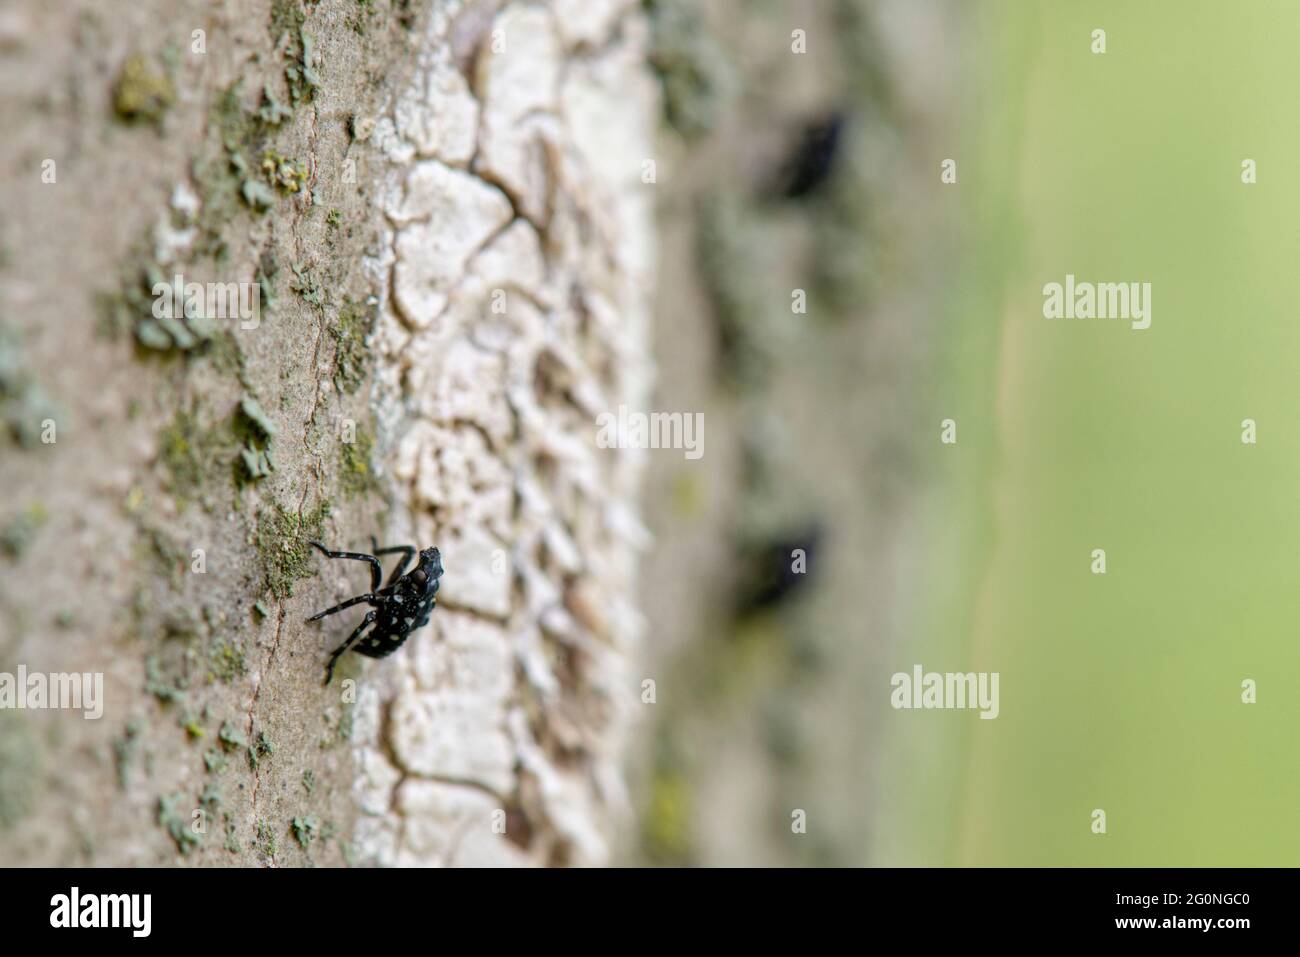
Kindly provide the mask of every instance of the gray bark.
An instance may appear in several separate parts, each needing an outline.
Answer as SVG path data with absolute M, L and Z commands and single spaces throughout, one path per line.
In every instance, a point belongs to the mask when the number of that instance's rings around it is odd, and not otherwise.
M 0 671 L 104 673 L 104 717 L 91 721 L 72 711 L 0 710 L 0 863 L 287 864 L 600 863 L 624 802 L 619 768 L 626 717 L 638 704 L 636 583 L 638 458 L 596 446 L 595 415 L 642 401 L 652 257 L 651 188 L 640 180 L 656 116 L 640 14 L 629 1 L 546 3 L 238 0 L 222 5 L 149 1 L 0 9 L 7 216 L 0 234 L 0 409 L 4 414 Z M 325 657 L 360 618 L 360 609 L 307 625 L 308 614 L 366 589 L 365 565 L 322 559 L 305 543 L 317 535 L 336 548 L 367 550 L 371 536 L 441 548 L 447 572 L 431 624 L 389 659 L 343 658 L 333 685 L 321 688 Z M 232 321 L 158 323 L 146 287 L 153 278 L 259 283 L 263 310 L 254 330 Z M 58 426 L 53 444 L 37 437 L 47 418 Z

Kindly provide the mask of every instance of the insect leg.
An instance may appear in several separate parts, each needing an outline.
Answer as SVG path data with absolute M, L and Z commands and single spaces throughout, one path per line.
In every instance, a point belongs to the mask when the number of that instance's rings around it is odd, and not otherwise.
M 390 587 L 399 579 L 409 566 L 417 551 L 416 547 L 411 545 L 403 545 L 381 548 L 377 544 L 377 540 L 372 536 L 372 550 L 375 555 L 382 555 L 402 552 L 403 557 L 390 575 L 385 587 Z
M 326 675 L 325 686 L 331 682 L 334 669 L 337 660 L 361 635 L 364 630 L 373 623 L 376 617 L 376 612 L 372 610 L 367 613 L 362 621 L 345 641 L 333 651 L 328 663 Z
M 375 597 L 372 593 L 367 593 L 347 600 L 341 603 L 316 614 L 307 619 L 307 621 L 315 621 L 329 615 L 346 609 L 360 603 L 373 601 Z
M 368 562 L 371 566 L 372 582 L 371 591 L 379 590 L 382 579 L 382 566 L 377 558 L 373 555 L 362 553 L 335 551 L 329 549 L 321 543 L 316 541 L 308 542 L 317 548 L 327 557 L 334 559 L 340 558 Z

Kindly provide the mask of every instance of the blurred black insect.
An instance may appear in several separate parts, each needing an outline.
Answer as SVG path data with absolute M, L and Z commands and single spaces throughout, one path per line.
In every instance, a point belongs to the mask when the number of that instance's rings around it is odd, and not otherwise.
M 846 125 L 845 114 L 833 112 L 809 121 L 802 129 L 794 146 L 777 175 L 773 190 L 777 195 L 792 199 L 801 199 L 819 190 L 831 177 L 837 167 Z
M 737 614 L 761 611 L 778 606 L 804 589 L 816 576 L 814 559 L 820 550 L 824 536 L 824 528 L 820 521 L 813 520 L 783 533 L 747 541 L 738 547 L 736 596 Z
M 306 620 L 314 621 L 361 603 L 368 603 L 372 608 L 346 640 L 331 655 L 326 672 L 325 685 L 330 684 L 337 659 L 355 643 L 357 653 L 374 658 L 383 658 L 400 648 L 411 633 L 427 624 L 435 604 L 440 579 L 444 571 L 439 550 L 435 547 L 420 551 L 417 568 L 405 573 L 417 551 L 416 547 L 408 545 L 380 548 L 372 537 L 373 554 L 335 551 L 316 541 L 309 542 L 329 558 L 370 562 L 372 578 L 371 590 L 318 613 Z M 404 556 L 392 572 L 386 585 L 380 589 L 383 569 L 377 555 L 400 553 Z M 374 628 L 364 640 L 359 640 L 370 625 Z

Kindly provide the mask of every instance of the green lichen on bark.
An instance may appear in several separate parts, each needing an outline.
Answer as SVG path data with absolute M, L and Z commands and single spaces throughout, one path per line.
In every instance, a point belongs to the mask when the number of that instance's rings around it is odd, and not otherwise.
M 154 654 L 146 658 L 146 672 L 145 691 L 155 697 L 164 705 L 184 701 L 188 687 L 188 680 L 182 675 L 171 673 L 164 665 L 160 655 Z
M 228 459 L 232 455 L 234 443 L 231 435 L 219 427 L 207 427 L 201 423 L 196 406 L 191 408 L 178 410 L 159 436 L 158 458 L 165 471 L 164 488 L 182 507 L 192 502 L 203 500 L 206 507 L 211 505 L 204 494 L 209 490 L 208 481 L 214 470 L 213 463 Z
M 173 840 L 181 853 L 186 856 L 201 845 L 201 838 L 189 827 L 189 822 L 180 810 L 184 799 L 182 794 L 174 793 L 160 798 L 158 805 L 158 822 Z
M 121 737 L 114 740 L 113 744 L 114 764 L 119 789 L 125 791 L 129 785 L 130 777 L 130 768 L 139 744 L 139 738 L 144 724 L 138 719 L 131 719 L 126 725 Z
M 262 589 L 279 601 L 292 596 L 294 583 L 315 573 L 312 564 L 313 550 L 308 541 L 321 538 L 324 521 L 331 511 L 329 503 L 325 502 L 304 513 L 287 510 L 277 502 L 263 509 L 258 516 L 256 540 L 262 575 Z
M 262 760 L 274 754 L 275 746 L 264 732 L 260 732 L 255 742 L 247 747 L 247 754 L 250 770 L 256 773 L 259 769 Z
M 224 819 L 226 828 L 226 834 L 223 846 L 226 851 L 233 854 L 238 854 L 242 852 L 242 846 L 237 837 L 237 826 L 230 816 L 226 815 Z
M 159 298 L 154 292 L 160 285 L 170 287 L 175 273 L 169 274 L 151 255 L 141 249 L 134 258 L 128 259 L 118 289 L 99 295 L 100 328 L 110 339 L 129 332 L 144 353 L 187 353 L 199 351 L 216 335 L 216 325 L 208 318 L 200 314 L 184 315 L 183 302 L 176 304 L 168 293 Z M 182 306 L 180 315 L 175 314 L 174 305 Z
M 246 654 L 243 643 L 229 638 L 214 641 L 209 653 L 209 674 L 212 679 L 225 683 L 229 683 L 244 675 L 247 671 Z
M 308 850 L 312 842 L 316 839 L 319 828 L 319 821 L 315 815 L 310 814 L 293 818 L 291 824 L 293 835 L 303 850 Z
M 226 770 L 229 765 L 229 760 L 219 749 L 214 747 L 207 750 L 204 754 L 204 761 L 206 772 L 214 774 L 221 774 Z
M 335 344 L 333 383 L 341 393 L 353 393 L 359 388 L 369 371 L 371 353 L 367 345 L 367 338 L 373 329 L 377 312 L 377 305 L 346 298 L 339 308 L 336 320 L 329 327 L 329 333 Z
M 286 156 L 273 149 L 267 149 L 263 154 L 261 170 L 271 184 L 282 191 L 289 193 L 299 193 L 307 182 L 308 171 L 305 163 L 301 160 Z
M 238 486 L 269 476 L 276 468 L 272 445 L 277 429 L 260 405 L 252 396 L 245 394 L 238 405 L 232 418 L 232 429 L 239 444 L 239 455 L 236 461 L 235 481 Z
M 357 496 L 363 494 L 377 487 L 377 479 L 373 464 L 374 438 L 370 429 L 363 425 L 356 425 L 354 440 L 340 442 L 338 481 L 341 492 L 348 496 Z
M 267 33 L 278 51 L 282 49 L 287 61 L 284 72 L 289 89 L 290 99 L 294 107 L 311 99 L 321 82 L 317 71 L 318 59 L 313 37 L 305 30 L 306 12 L 299 0 L 274 0 L 271 7 Z
M 25 507 L 3 524 L 0 528 L 0 552 L 11 558 L 19 558 L 24 553 L 48 518 L 47 510 L 42 502 L 35 502 Z
M 124 62 L 114 87 L 113 102 L 115 112 L 123 121 L 160 124 L 163 116 L 175 100 L 175 90 L 172 82 L 165 70 L 156 66 L 145 55 L 137 53 L 131 56 Z
M 278 843 L 275 832 L 269 823 L 265 821 L 259 821 L 257 825 L 257 849 L 267 858 L 273 858 L 278 852 Z
M 234 725 L 231 721 L 227 720 L 223 724 L 218 735 L 218 739 L 223 749 L 230 751 L 245 749 L 249 746 L 244 736 Z

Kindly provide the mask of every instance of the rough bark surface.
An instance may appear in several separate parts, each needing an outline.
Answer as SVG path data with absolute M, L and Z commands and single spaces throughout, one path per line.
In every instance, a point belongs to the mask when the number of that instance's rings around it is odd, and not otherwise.
M 243 0 L 220 4 L 147 1 L 0 7 L 0 116 L 10 134 L 0 166 L 7 215 L 0 225 L 0 404 L 4 417 L 0 671 L 104 673 L 104 717 L 93 722 L 72 711 L 0 711 L 0 863 L 377 864 L 600 863 L 623 800 L 619 761 L 626 716 L 637 703 L 636 556 L 646 537 L 636 515 L 637 453 L 597 448 L 595 415 L 643 401 L 652 244 L 650 188 L 640 181 L 656 116 L 641 14 L 629 0 L 553 3 Z M 447 572 L 431 624 L 387 660 L 344 657 L 333 686 L 321 688 L 323 661 L 360 617 L 304 618 L 366 587 L 364 565 L 320 559 L 306 540 L 365 550 L 371 537 L 441 547 Z M 264 298 L 259 327 L 160 327 L 150 319 L 149 281 L 178 273 L 198 282 L 257 282 Z M 52 417 L 58 441 L 33 439 Z
M 375 267 L 387 279 L 375 347 L 383 359 L 377 399 L 387 431 L 398 437 L 393 470 L 416 540 L 437 542 L 457 562 L 429 640 L 394 668 L 387 686 L 363 697 L 362 796 L 361 849 L 381 862 L 424 863 L 447 858 L 476 863 L 596 863 L 607 859 L 611 809 L 623 807 L 620 762 L 623 718 L 639 697 L 630 664 L 639 628 L 634 599 L 636 551 L 646 537 L 634 512 L 639 464 L 631 454 L 595 447 L 593 423 L 600 412 L 643 401 L 651 207 L 640 173 L 651 146 L 653 89 L 644 70 L 644 26 L 624 1 L 580 4 L 449 5 L 436 13 L 416 75 L 375 129 L 377 144 L 396 167 L 381 197 L 389 225 Z

